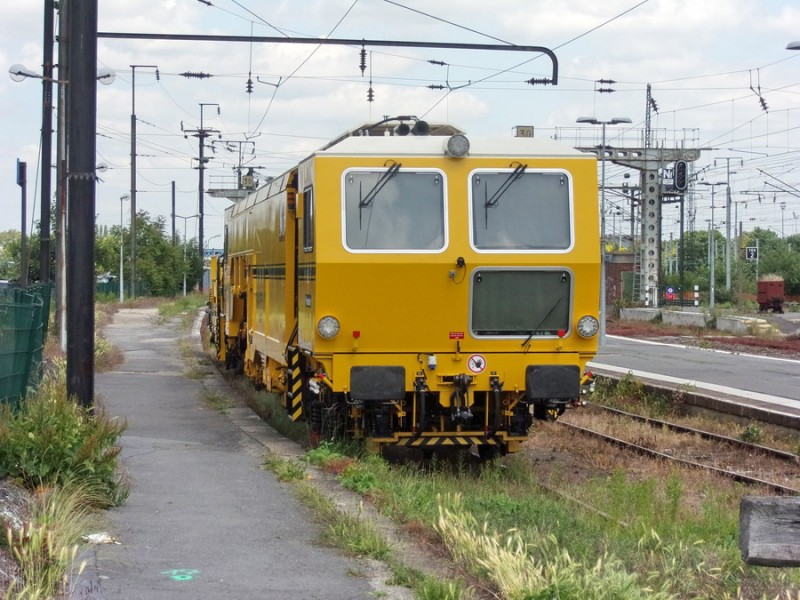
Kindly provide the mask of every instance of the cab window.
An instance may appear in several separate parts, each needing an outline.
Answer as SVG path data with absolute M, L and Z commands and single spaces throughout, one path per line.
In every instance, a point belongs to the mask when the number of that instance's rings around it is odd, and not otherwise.
M 344 224 L 343 239 L 345 247 L 352 251 L 401 251 L 434 252 L 441 251 L 446 245 L 444 176 L 441 172 L 432 170 L 401 169 L 401 164 L 393 161 L 386 168 L 374 169 L 351 169 L 344 174 L 343 189 L 343 218 Z
M 513 168 L 498 170 L 484 170 L 473 172 L 471 176 L 470 194 L 472 242 L 477 251 L 566 251 L 572 244 L 571 217 L 571 181 L 567 173 L 555 171 L 530 171 L 525 164 L 517 163 Z

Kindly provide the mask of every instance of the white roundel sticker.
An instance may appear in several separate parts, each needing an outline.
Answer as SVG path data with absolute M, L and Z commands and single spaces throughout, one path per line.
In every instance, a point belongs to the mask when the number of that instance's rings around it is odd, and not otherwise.
M 475 354 L 470 356 L 467 362 L 467 366 L 471 372 L 477 374 L 481 373 L 485 370 L 486 366 L 486 360 L 481 354 Z

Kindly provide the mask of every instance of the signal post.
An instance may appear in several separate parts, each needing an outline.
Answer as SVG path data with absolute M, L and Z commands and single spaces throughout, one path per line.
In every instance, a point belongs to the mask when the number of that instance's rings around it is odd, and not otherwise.
M 640 298 L 646 305 L 657 306 L 660 274 L 661 254 L 661 207 L 665 197 L 678 195 L 682 204 L 684 193 L 689 183 L 688 163 L 699 160 L 701 149 L 669 148 L 602 148 L 597 146 L 576 148 L 581 151 L 595 154 L 599 161 L 603 159 L 602 153 L 606 151 L 605 160 L 619 165 L 638 170 L 640 174 L 641 232 L 640 255 L 641 270 L 639 274 L 640 282 L 639 288 Z M 659 172 L 670 163 L 674 163 L 673 170 L 672 184 L 665 186 Z M 683 209 L 680 216 L 683 220 Z

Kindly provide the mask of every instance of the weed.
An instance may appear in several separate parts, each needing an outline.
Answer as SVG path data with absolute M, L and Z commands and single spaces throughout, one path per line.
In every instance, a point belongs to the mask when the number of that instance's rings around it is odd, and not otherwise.
M 451 581 L 442 581 L 432 578 L 426 578 L 415 587 L 415 597 L 420 600 L 460 600 L 464 592 L 463 587 L 459 582 Z
M 322 442 L 318 447 L 311 449 L 306 453 L 305 458 L 310 464 L 318 466 L 323 466 L 328 462 L 332 460 L 339 460 L 345 456 L 337 450 L 335 445 L 329 442 Z
M 204 389 L 202 395 L 202 399 L 205 404 L 213 409 L 220 411 L 224 411 L 236 405 L 236 403 L 231 396 L 222 393 L 218 391 L 208 389 Z
M 306 478 L 306 474 L 305 467 L 300 463 L 296 461 L 284 459 L 274 454 L 269 453 L 265 458 L 263 463 L 263 467 L 275 473 L 279 480 L 285 482 L 302 480 Z
M 184 378 L 199 381 L 203 380 L 207 374 L 207 371 L 201 366 L 196 364 L 194 365 L 190 365 L 182 374 Z
M 761 427 L 755 423 L 751 423 L 740 433 L 739 438 L 742 441 L 749 443 L 757 444 L 763 442 L 763 431 Z
M 355 555 L 372 558 L 378 560 L 387 560 L 391 555 L 391 547 L 381 534 L 369 521 L 359 515 L 354 516 L 340 512 L 332 501 L 325 497 L 314 487 L 305 483 L 299 483 L 295 489 L 302 502 L 311 509 L 319 523 L 328 525 L 322 534 L 323 541 L 333 546 L 342 548 Z
M 175 317 L 180 317 L 182 321 L 182 325 L 183 329 L 188 329 L 196 317 L 199 309 L 206 304 L 207 300 L 204 295 L 198 293 L 188 295 L 184 297 L 177 297 L 167 302 L 160 303 L 158 307 L 158 314 L 157 323 L 163 323 Z
M 308 446 L 309 442 L 308 427 L 305 422 L 292 422 L 281 402 L 281 395 L 274 393 L 256 390 L 246 381 L 240 378 L 231 380 L 232 392 L 238 397 L 262 419 L 275 429 L 280 434 L 302 445 Z
M 94 347 L 95 363 L 95 367 L 98 372 L 105 372 L 111 370 L 122 362 L 122 352 L 110 342 L 103 337 L 96 335 Z
M 118 457 L 120 450 L 117 440 L 127 426 L 126 421 L 108 417 L 101 406 L 95 406 L 93 410 L 85 408 L 67 396 L 63 369 L 57 368 L 46 375 L 35 392 L 30 394 L 15 413 L 6 405 L 0 406 L 0 478 L 9 476 L 18 479 L 29 489 L 63 483 L 67 481 L 80 480 L 99 497 L 103 498 L 102 505 L 118 505 L 127 497 L 128 487 L 117 474 Z
M 378 482 L 377 478 L 375 474 L 360 468 L 356 462 L 346 467 L 340 477 L 340 481 L 344 487 L 363 495 L 367 494 L 377 486 Z

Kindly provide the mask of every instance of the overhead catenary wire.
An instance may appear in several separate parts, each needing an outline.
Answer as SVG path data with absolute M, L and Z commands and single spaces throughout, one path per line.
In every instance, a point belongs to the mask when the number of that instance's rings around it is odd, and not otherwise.
M 754 144 L 762 144 L 768 140 L 771 144 L 774 140 L 770 139 L 770 136 L 791 134 L 793 128 L 789 127 L 785 127 L 778 129 L 774 128 L 774 122 L 772 128 L 766 133 L 762 133 L 759 129 L 759 125 L 764 123 L 755 119 L 751 119 L 749 114 L 743 121 L 736 115 L 737 118 L 733 120 L 731 129 L 726 134 L 722 134 L 718 137 L 713 138 L 713 144 L 717 145 L 723 142 L 729 145 L 733 144 L 747 146 L 751 140 Z M 315 77 L 313 71 L 309 69 L 307 64 L 306 67 L 293 75 L 293 78 L 298 79 L 302 78 L 308 80 L 331 81 L 333 78 L 326 76 Z M 728 102 L 747 102 L 747 95 L 743 93 L 748 90 L 746 84 L 743 86 L 732 86 L 728 89 L 740 89 L 742 94 L 731 94 L 732 98 L 724 99 L 720 101 L 720 106 Z M 696 106 L 686 106 L 677 108 L 670 110 L 668 104 L 664 111 L 665 115 L 673 115 L 678 114 L 687 115 L 691 114 L 694 110 L 701 108 L 701 104 Z M 475 81 L 470 87 L 471 91 L 476 91 L 484 89 L 512 89 L 512 85 L 491 88 L 488 80 L 483 86 Z M 375 79 L 375 85 L 406 85 L 398 80 L 391 82 L 384 80 L 376 72 Z M 635 82 L 627 82 L 625 86 L 629 89 L 622 89 L 620 93 L 627 94 L 638 93 L 638 89 L 630 89 L 631 85 L 636 85 Z M 715 89 L 727 89 L 727 86 L 692 86 L 692 89 L 702 90 Z M 511 83 L 510 77 L 503 77 L 499 75 L 493 78 L 497 84 L 502 82 L 496 80 L 504 79 Z M 547 94 L 558 93 L 568 90 L 562 88 L 558 90 L 551 89 L 547 90 Z M 494 70 L 489 67 L 477 67 L 480 68 L 485 68 L 487 74 L 495 74 L 498 70 Z M 671 87 L 668 82 L 673 80 L 663 80 L 659 83 L 665 87 L 663 88 Z M 223 74 L 218 77 L 240 77 L 243 75 L 229 75 Z M 736 71 L 729 71 L 737 74 L 746 73 L 747 69 Z M 762 93 L 767 93 L 768 87 L 767 85 L 762 86 Z M 421 60 L 416 57 L 403 57 L 408 60 Z M 413 78 L 409 78 L 409 85 L 414 86 Z M 754 125 L 753 130 L 747 130 L 751 123 Z M 787 88 L 786 93 L 791 93 L 791 88 Z M 244 9 L 240 8 L 236 11 L 240 13 Z M 175 89 L 168 84 L 167 89 Z M 263 131 L 264 127 L 263 123 L 259 126 Z M 581 78 L 575 78 L 574 81 L 581 81 Z M 630 8 L 632 9 L 640 5 L 638 4 Z M 752 92 L 748 92 L 750 96 L 752 100 Z M 237 3 L 233 3 L 241 6 L 241 2 Z M 402 52 L 395 55 L 401 56 Z M 286 137 L 294 137 L 289 134 Z M 289 31 L 284 28 L 282 31 Z M 674 81 L 679 82 L 680 78 Z M 733 132 L 739 132 L 734 135 Z M 248 22 L 252 21 L 251 17 Z M 266 112 L 270 112 L 271 108 Z M 540 92 L 544 90 L 537 90 Z

